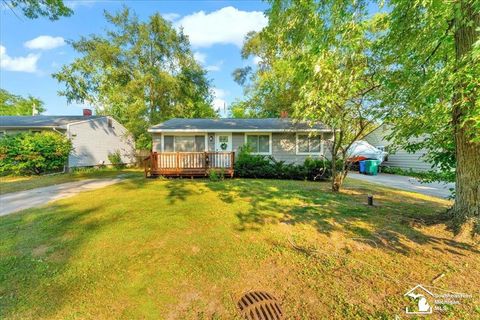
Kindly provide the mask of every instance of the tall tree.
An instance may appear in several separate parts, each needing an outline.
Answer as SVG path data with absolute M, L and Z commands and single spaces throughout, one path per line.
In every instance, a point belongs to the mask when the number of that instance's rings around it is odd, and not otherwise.
M 65 89 L 59 93 L 66 97 L 68 101 L 87 101 L 95 106 L 98 114 L 110 114 L 120 121 L 135 136 L 138 147 L 147 148 L 151 138 L 146 129 L 151 125 L 173 117 L 213 117 L 217 115 L 211 107 L 212 95 L 205 70 L 196 62 L 190 49 L 188 38 L 180 31 L 175 30 L 170 23 L 162 18 L 159 13 L 152 15 L 146 23 L 141 21 L 127 8 L 116 14 L 105 13 L 106 18 L 111 27 L 104 35 L 92 35 L 70 43 L 81 56 L 52 76 L 65 85 Z
M 252 53 L 260 57 L 261 64 L 248 85 L 249 98 L 244 105 L 248 111 L 260 107 L 258 115 L 291 110 L 294 118 L 311 122 L 322 122 L 334 130 L 332 142 L 328 145 L 332 156 L 332 191 L 339 191 L 348 172 L 349 148 L 355 140 L 360 139 L 374 128 L 378 114 L 374 112 L 379 102 L 378 95 L 379 84 L 377 78 L 378 61 L 370 52 L 370 46 L 377 32 L 376 20 L 370 21 L 367 17 L 367 12 L 363 2 L 352 3 L 337 1 L 272 1 L 272 6 L 268 11 L 269 25 L 258 34 L 247 39 L 244 48 L 245 52 Z
M 0 115 L 5 116 L 15 116 L 26 115 L 24 116 L 39 114 L 45 111 L 44 104 L 40 99 L 30 96 L 26 98 L 18 95 L 15 95 L 3 89 L 0 89 Z
M 66 6 L 63 0 L 2 0 L 5 6 L 11 9 L 15 14 L 15 9 L 19 8 L 27 18 L 34 19 L 41 17 L 39 16 L 47 17 L 51 20 L 57 20 L 63 16 L 70 16 L 73 14 L 73 10 Z
M 384 97 L 385 107 L 389 109 L 390 121 L 395 125 L 393 138 L 414 150 L 423 147 L 428 148 L 435 162 L 448 170 L 452 164 L 456 171 L 456 184 L 455 203 L 451 211 L 457 226 L 470 219 L 476 220 L 477 232 L 480 231 L 480 103 L 479 95 L 480 87 L 480 0 L 440 1 L 423 1 L 393 0 L 387 2 L 388 14 L 383 18 L 388 31 L 375 49 L 384 57 L 385 63 L 390 66 L 384 78 L 383 84 L 386 91 Z M 411 143 L 411 137 L 422 136 L 428 137 L 421 143 Z

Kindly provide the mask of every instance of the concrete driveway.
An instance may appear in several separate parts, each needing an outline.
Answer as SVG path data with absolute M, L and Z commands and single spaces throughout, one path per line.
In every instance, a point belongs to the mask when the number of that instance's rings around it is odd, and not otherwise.
M 349 172 L 347 177 L 354 179 L 370 182 L 386 186 L 419 193 L 440 198 L 448 198 L 451 194 L 450 189 L 455 187 L 454 183 L 421 183 L 416 178 L 410 177 L 391 174 L 383 174 L 381 173 L 375 176 L 360 174 L 356 172 Z
M 52 201 L 73 196 L 81 192 L 105 187 L 119 182 L 123 180 L 122 178 L 118 177 L 117 178 L 105 179 L 90 179 L 66 183 L 39 188 L 0 195 L 0 216 L 6 215 L 12 213 L 22 210 L 42 205 Z

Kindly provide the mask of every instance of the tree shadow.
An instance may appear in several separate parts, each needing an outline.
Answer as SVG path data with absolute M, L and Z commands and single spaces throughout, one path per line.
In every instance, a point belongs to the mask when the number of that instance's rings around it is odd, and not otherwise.
M 407 255 L 412 249 L 402 240 L 407 239 L 417 244 L 444 245 L 453 249 L 461 249 L 476 253 L 480 253 L 474 246 L 453 240 L 430 235 L 421 231 L 418 225 L 426 225 L 425 220 L 431 225 L 436 223 L 441 224 L 442 220 L 434 221 L 440 214 L 439 210 L 432 212 L 431 208 L 439 204 L 432 200 L 419 199 L 403 194 L 396 195 L 393 190 L 378 187 L 346 187 L 344 193 L 334 193 L 329 190 L 329 186 L 322 182 L 309 182 L 297 181 L 236 179 L 225 181 L 221 183 L 206 183 L 211 190 L 219 193 L 219 198 L 229 205 L 237 200 L 250 202 L 249 209 L 236 212 L 239 222 L 238 231 L 259 230 L 267 224 L 283 223 L 288 225 L 305 224 L 311 225 L 320 233 L 331 236 L 334 231 L 341 231 L 345 233 L 353 240 L 372 247 Z M 367 206 L 366 201 L 366 196 L 372 193 L 376 194 L 377 200 L 377 206 Z
M 168 191 L 167 200 L 168 198 L 170 204 L 174 204 L 178 201 L 186 201 L 188 196 L 193 195 L 194 191 L 190 188 L 188 187 L 186 182 L 182 179 L 178 179 L 174 180 L 170 180 L 166 185 L 166 187 Z
M 106 209 L 102 206 L 94 205 L 86 205 L 85 209 L 79 210 L 68 204 L 61 203 L 52 205 L 46 208 L 30 209 L 22 212 L 0 217 L 0 278 L 0 318 L 14 318 L 21 314 L 28 314 L 40 318 L 48 318 L 53 316 L 63 305 L 72 288 L 68 284 L 54 281 L 60 275 L 68 272 L 72 257 L 94 236 L 105 227 L 110 226 L 121 217 L 117 215 L 94 215 Z M 54 293 L 56 303 L 51 303 L 48 292 Z M 39 288 L 46 291 L 39 295 Z

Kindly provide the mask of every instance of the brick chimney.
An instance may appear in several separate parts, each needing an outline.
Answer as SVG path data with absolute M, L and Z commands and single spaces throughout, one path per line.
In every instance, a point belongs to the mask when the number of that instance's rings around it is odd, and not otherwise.
M 288 112 L 286 111 L 281 111 L 280 114 L 280 118 L 284 119 L 287 118 L 288 118 Z
M 87 117 L 92 116 L 92 110 L 90 109 L 83 109 L 83 116 Z

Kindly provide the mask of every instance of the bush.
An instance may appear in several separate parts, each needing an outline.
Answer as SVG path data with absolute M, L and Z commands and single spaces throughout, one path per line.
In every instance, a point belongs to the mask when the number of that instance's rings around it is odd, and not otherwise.
M 281 179 L 304 180 L 322 180 L 330 178 L 331 174 L 330 165 L 330 161 L 324 159 L 319 159 L 307 158 L 303 165 L 288 164 L 283 161 L 278 161 L 271 156 L 255 155 L 251 154 L 250 148 L 247 146 L 242 146 L 239 151 L 239 155 L 235 164 L 235 175 L 239 177 L 250 178 L 264 178 Z
M 110 162 L 113 166 L 115 168 L 120 169 L 125 167 L 125 165 L 122 160 L 121 154 L 119 150 L 117 150 L 114 152 L 109 154 L 108 157 L 108 158 Z
M 22 133 L 15 135 L 6 135 L 0 139 L 0 174 L 18 174 L 22 175 L 39 174 L 57 171 L 62 169 L 67 162 L 70 153 L 72 149 L 72 142 L 64 136 L 55 132 L 48 131 L 37 133 Z

